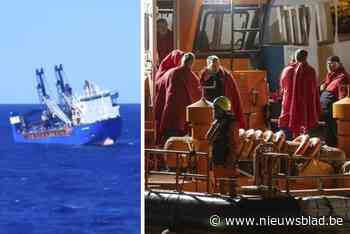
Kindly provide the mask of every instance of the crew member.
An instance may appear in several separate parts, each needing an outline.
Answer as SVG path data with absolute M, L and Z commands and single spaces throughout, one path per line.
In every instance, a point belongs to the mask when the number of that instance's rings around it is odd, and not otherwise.
M 162 78 L 162 82 L 164 82 L 165 94 L 164 103 L 158 102 L 156 109 L 159 111 L 163 106 L 163 111 L 155 114 L 159 116 L 159 122 L 157 136 L 157 143 L 162 144 L 171 136 L 182 136 L 186 135 L 188 128 L 186 124 L 186 107 L 200 99 L 201 95 L 199 80 L 192 70 L 192 65 L 195 58 L 193 53 L 185 53 L 181 60 L 181 65 L 166 72 Z
M 213 169 L 215 178 L 226 177 L 233 177 L 237 175 L 236 167 L 238 158 L 238 153 L 236 150 L 238 145 L 239 137 L 239 129 L 236 124 L 236 120 L 234 115 L 231 111 L 232 109 L 230 99 L 224 96 L 220 96 L 214 100 L 213 104 L 214 108 L 214 115 L 215 119 L 207 134 L 207 138 L 211 146 L 211 151 L 212 155 L 211 165 Z M 223 187 L 228 187 L 226 186 L 220 186 Z
M 173 44 L 173 33 L 170 29 L 169 31 L 167 20 L 163 18 L 157 20 L 157 47 L 158 51 L 159 61 L 161 61 L 174 49 Z
M 292 133 L 294 138 L 302 133 L 306 133 L 311 129 L 317 126 L 320 114 L 320 109 L 319 90 L 317 87 L 317 82 L 316 73 L 313 67 L 310 66 L 307 62 L 308 52 L 300 49 L 295 52 L 295 63 L 290 63 L 282 72 L 280 80 L 280 87 L 282 94 L 282 107 L 281 114 L 279 118 L 279 127 Z
M 336 146 L 337 142 L 337 127 L 336 122 L 332 115 L 332 109 L 333 103 L 346 96 L 347 94 L 347 90 L 346 86 L 350 83 L 350 78 L 348 74 L 345 70 L 338 56 L 332 56 L 327 59 L 327 68 L 328 72 L 326 76 L 325 81 L 321 86 L 321 95 L 320 99 L 322 110 L 322 117 L 326 124 L 326 144 L 330 146 Z
M 226 96 L 234 105 L 231 106 L 231 110 L 236 117 L 240 128 L 244 128 L 245 124 L 243 112 L 243 108 L 239 90 L 237 85 L 231 74 L 225 69 L 220 65 L 220 61 L 218 57 L 214 55 L 207 57 L 207 67 L 203 69 L 200 73 L 200 82 L 203 90 L 204 96 L 206 99 L 212 102 L 218 97 L 222 96 Z

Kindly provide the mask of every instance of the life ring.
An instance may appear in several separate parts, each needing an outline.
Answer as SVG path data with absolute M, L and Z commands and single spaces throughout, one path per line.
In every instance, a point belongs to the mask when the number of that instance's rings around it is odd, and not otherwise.
M 294 155 L 304 155 L 310 144 L 310 139 L 309 135 L 305 134 L 303 134 L 299 136 L 292 141 L 294 143 L 299 143 L 299 145 L 295 152 L 294 151 Z

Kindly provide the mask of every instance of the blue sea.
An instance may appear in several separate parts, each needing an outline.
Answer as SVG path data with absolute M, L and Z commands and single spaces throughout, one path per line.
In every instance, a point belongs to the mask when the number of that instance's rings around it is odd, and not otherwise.
M 0 234 L 97 234 L 140 233 L 140 104 L 125 104 L 120 106 L 123 120 L 122 136 L 116 145 L 109 147 L 20 144 L 13 143 L 8 117 L 11 111 L 22 112 L 38 107 L 34 105 L 0 105 Z

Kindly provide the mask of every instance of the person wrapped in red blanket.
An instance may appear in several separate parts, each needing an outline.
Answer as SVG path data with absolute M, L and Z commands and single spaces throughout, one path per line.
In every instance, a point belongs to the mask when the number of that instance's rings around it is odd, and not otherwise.
M 319 91 L 317 83 L 316 73 L 313 67 L 310 66 L 307 62 L 308 52 L 300 49 L 295 52 L 295 62 L 288 65 L 282 72 L 280 80 L 280 87 L 282 94 L 282 107 L 281 114 L 279 118 L 279 127 L 288 131 L 291 131 L 294 137 L 307 132 L 311 129 L 317 126 L 320 114 L 320 106 Z
M 172 51 L 168 54 L 166 56 L 161 62 L 155 76 L 155 81 L 157 82 L 166 72 L 172 68 L 176 67 L 180 65 L 181 59 L 184 54 L 184 52 L 176 49 Z
M 166 56 L 161 63 L 157 72 L 155 76 L 155 98 L 154 111 L 156 134 L 157 134 L 156 138 L 156 142 L 157 144 L 161 144 L 160 139 L 161 139 L 160 132 L 160 125 L 161 119 L 163 112 L 166 99 L 166 91 L 167 79 L 165 75 L 168 71 L 178 66 L 180 66 L 181 62 L 181 59 L 184 54 L 184 52 L 180 50 L 174 50 Z M 163 80 L 163 76 L 165 77 Z
M 195 58 L 193 53 L 185 53 L 181 60 L 181 65 L 171 69 L 164 74 L 159 81 L 163 82 L 161 89 L 164 89 L 164 99 L 159 99 L 156 103 L 155 111 L 160 113 L 156 113 L 158 124 L 156 124 L 158 128 L 157 131 L 157 138 L 156 140 L 158 144 L 163 145 L 168 138 L 172 136 L 184 136 L 188 131 L 188 127 L 186 123 L 186 107 L 191 104 L 197 101 L 201 98 L 201 94 L 199 80 L 192 70 L 192 65 Z
M 207 66 L 200 73 L 200 82 L 204 93 L 204 97 L 208 100 L 212 102 L 218 97 L 222 96 L 226 96 L 230 101 L 232 103 L 231 107 L 231 111 L 235 116 L 238 122 L 238 128 L 245 128 L 245 124 L 243 110 L 242 102 L 238 86 L 230 73 L 220 65 L 220 61 L 218 57 L 214 55 L 207 57 Z
M 346 86 L 350 84 L 350 78 L 348 73 L 347 73 L 342 65 L 338 56 L 332 56 L 327 59 L 327 66 L 328 72 L 326 76 L 325 81 L 320 87 L 321 93 L 320 99 L 322 110 L 322 117 L 326 124 L 326 135 L 325 139 L 327 145 L 335 147 L 337 144 L 337 127 L 336 122 L 332 115 L 332 109 L 333 103 L 346 96 L 347 94 L 347 88 Z

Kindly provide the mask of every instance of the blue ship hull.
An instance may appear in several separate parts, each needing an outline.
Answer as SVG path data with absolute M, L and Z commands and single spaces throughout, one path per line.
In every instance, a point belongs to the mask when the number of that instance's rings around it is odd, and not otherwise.
M 35 133 L 35 137 L 30 137 L 26 136 L 16 129 L 16 127 L 12 125 L 13 136 L 15 143 L 29 143 L 52 144 L 79 145 L 92 144 L 99 144 L 103 142 L 107 139 L 111 139 L 115 142 L 119 138 L 121 134 L 122 124 L 122 119 L 119 117 L 114 118 L 96 122 L 95 123 L 75 126 L 71 128 L 68 134 L 59 136 L 45 136 L 47 133 L 47 131 L 39 131 Z

